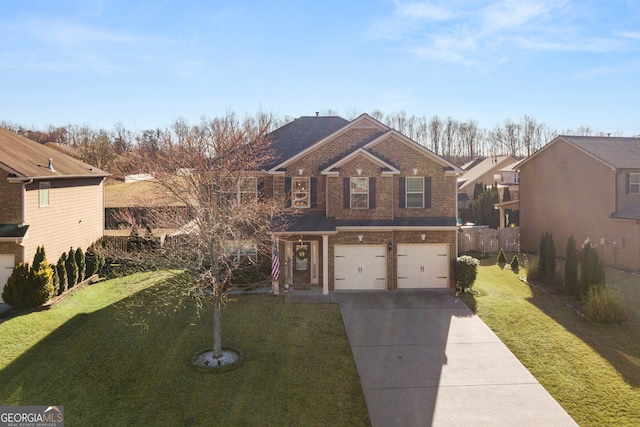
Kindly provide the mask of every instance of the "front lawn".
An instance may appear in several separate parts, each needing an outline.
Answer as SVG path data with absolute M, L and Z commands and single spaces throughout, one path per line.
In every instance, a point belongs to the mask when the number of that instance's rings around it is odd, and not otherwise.
M 284 305 L 283 298 L 264 294 L 239 296 L 223 310 L 223 345 L 243 351 L 246 359 L 239 368 L 223 373 L 202 373 L 190 364 L 195 352 L 212 346 L 212 312 L 205 306 L 199 316 L 191 303 L 176 309 L 173 303 L 157 297 L 157 290 L 167 275 L 147 273 L 95 284 L 64 300 L 51 310 L 25 314 L 0 322 L 0 403 L 4 405 L 64 405 L 66 426 L 102 425 L 159 425 L 184 426 L 223 425 L 368 425 L 369 419 L 359 379 L 337 305 Z
M 545 294 L 519 280 L 518 275 L 527 275 L 524 269 L 518 274 L 496 265 L 480 266 L 474 287 L 481 295 L 466 298 L 469 305 L 474 307 L 479 316 L 500 338 L 540 382 L 581 426 L 640 425 L 640 339 L 638 325 L 632 320 L 617 326 L 597 325 L 579 316 L 558 297 Z M 615 280 L 611 274 L 610 280 Z

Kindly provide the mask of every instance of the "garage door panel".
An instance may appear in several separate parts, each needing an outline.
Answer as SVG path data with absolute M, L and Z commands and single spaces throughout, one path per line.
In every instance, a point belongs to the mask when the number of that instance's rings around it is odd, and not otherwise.
M 386 249 L 385 245 L 336 245 L 334 248 L 334 289 L 339 290 L 380 289 L 386 289 L 387 264 L 386 261 Z
M 448 244 L 398 244 L 397 256 L 398 288 L 448 288 L 449 284 L 449 248 Z

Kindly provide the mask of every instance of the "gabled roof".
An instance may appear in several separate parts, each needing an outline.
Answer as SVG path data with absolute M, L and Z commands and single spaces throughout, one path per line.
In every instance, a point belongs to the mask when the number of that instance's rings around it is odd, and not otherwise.
M 465 171 L 463 175 L 458 180 L 458 185 L 460 188 L 468 184 L 475 186 L 475 183 L 484 175 L 494 170 L 497 171 L 517 162 L 512 156 L 493 156 L 484 159 L 469 169 Z
M 573 146 L 594 158 L 614 169 L 635 169 L 640 168 L 640 140 L 635 137 L 616 137 L 574 136 L 560 135 L 544 147 L 522 162 L 521 165 L 545 150 L 545 149 L 558 141 L 563 141 Z
M 303 151 L 324 138 L 349 124 L 349 121 L 342 118 L 334 116 L 324 117 L 307 117 L 298 118 L 268 134 L 266 137 L 274 141 L 271 147 L 275 154 L 275 159 L 263 167 L 268 170 L 288 159 Z
M 333 170 L 334 168 L 338 168 L 343 164 L 349 161 L 358 155 L 362 155 L 366 157 L 384 169 L 383 174 L 399 174 L 400 172 L 397 168 L 374 154 L 362 148 L 359 148 L 347 155 L 340 158 L 339 160 L 325 168 L 321 172 L 321 174 L 327 174 L 338 173 L 338 170 Z
M 107 177 L 108 173 L 56 150 L 16 134 L 4 128 L 0 128 L 0 167 L 13 175 L 9 178 L 21 181 L 33 179 L 87 178 L 92 177 Z M 48 167 L 50 163 L 48 159 L 52 159 L 52 169 Z
M 266 168 L 272 173 L 294 161 L 310 151 L 324 144 L 342 133 L 359 126 L 366 126 L 380 129 L 382 131 L 387 131 L 389 128 L 366 114 L 363 114 L 351 122 L 339 117 L 303 117 L 292 122 L 290 124 L 294 123 L 299 120 L 305 120 L 296 125 L 295 132 L 291 130 L 283 130 L 287 125 L 269 134 L 274 140 L 272 147 L 276 153 L 279 163 L 272 165 Z M 331 122 L 337 127 L 334 131 L 312 141 L 315 137 L 322 132 L 318 132 L 313 138 L 306 138 L 303 143 L 300 135 L 306 135 L 308 131 L 303 128 L 306 126 L 313 128 L 317 125 L 312 121 L 320 119 L 331 119 L 336 122 Z M 278 138 L 285 139 L 284 143 L 278 142 Z M 327 127 L 322 130 L 328 130 L 329 126 Z
M 426 154 L 433 158 L 436 162 L 440 164 L 450 171 L 461 174 L 463 172 L 460 168 L 441 157 L 425 147 L 421 145 L 395 130 L 389 130 L 389 131 L 364 145 L 362 148 L 369 149 L 391 137 L 395 137 L 402 142 L 408 145 L 423 154 Z

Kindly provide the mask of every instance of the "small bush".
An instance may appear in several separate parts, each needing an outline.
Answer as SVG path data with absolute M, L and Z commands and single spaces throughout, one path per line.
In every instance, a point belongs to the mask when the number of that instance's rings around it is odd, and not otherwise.
M 575 240 L 572 234 L 567 242 L 565 258 L 566 256 L 566 261 L 564 271 L 564 283 L 568 294 L 577 298 L 579 297 L 578 276 L 578 258 Z
M 66 259 L 66 254 L 63 253 L 59 259 L 56 265 L 56 269 L 58 273 L 59 282 L 58 295 L 60 295 L 65 292 L 68 288 L 68 282 L 65 263 Z
M 624 300 L 622 295 L 617 289 L 609 289 L 605 286 L 593 286 L 587 293 L 585 304 L 585 310 L 588 317 L 595 322 L 605 324 L 615 324 L 622 323 L 627 317 L 626 311 L 624 307 Z
M 581 282 L 581 294 L 586 295 L 593 286 L 604 285 L 606 279 L 605 272 L 602 261 L 594 245 L 593 245 L 588 238 L 583 244 L 580 256 Z
M 85 253 L 85 277 L 89 277 L 95 274 L 98 270 L 98 261 L 97 256 L 94 245 L 92 243 L 87 249 Z
M 70 289 L 78 283 L 78 269 L 77 265 L 75 261 L 75 252 L 71 247 L 66 257 L 65 264 L 67 274 L 68 284 L 68 288 Z
M 520 263 L 517 255 L 514 255 L 514 256 L 511 262 L 510 263 L 511 269 L 514 271 L 518 271 L 519 269 Z
M 54 272 L 46 261 L 45 253 L 43 247 L 38 247 L 34 259 L 34 264 L 30 269 L 28 264 L 21 263 L 14 267 L 12 274 L 7 281 L 7 283 L 3 290 L 2 296 L 3 300 L 14 307 L 23 308 L 32 308 L 43 304 L 49 300 L 55 293 L 52 277 Z
M 503 249 L 501 248 L 498 254 L 497 259 L 498 264 L 505 264 L 507 261 L 506 256 Z
M 78 270 L 78 277 L 77 279 L 78 283 L 83 281 L 85 277 L 85 266 L 86 268 L 85 260 L 85 256 L 81 248 L 79 246 L 74 253 L 74 259 L 75 259 Z
M 57 267 L 55 264 L 50 264 L 50 268 L 51 268 L 53 273 L 52 278 L 52 282 L 54 289 L 54 296 L 60 294 L 60 282 Z
M 535 281 L 540 280 L 539 265 L 539 259 L 536 257 L 532 257 L 529 261 L 527 267 L 527 280 L 530 281 Z
M 480 263 L 479 260 L 467 255 L 456 258 L 454 270 L 456 286 L 456 290 L 458 294 L 462 294 L 471 293 L 473 284 L 476 280 L 478 267 Z

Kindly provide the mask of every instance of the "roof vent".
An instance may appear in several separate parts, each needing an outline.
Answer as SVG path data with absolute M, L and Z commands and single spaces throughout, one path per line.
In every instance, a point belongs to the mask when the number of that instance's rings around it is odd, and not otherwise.
M 51 170 L 49 171 L 54 171 L 55 173 L 55 170 L 52 163 L 53 161 L 53 159 L 52 158 L 48 158 L 48 164 L 47 169 Z
M 319 118 L 319 112 L 315 112 L 317 118 L 318 116 Z

